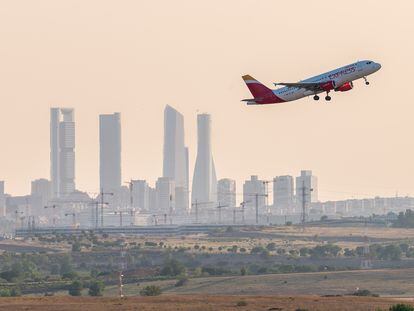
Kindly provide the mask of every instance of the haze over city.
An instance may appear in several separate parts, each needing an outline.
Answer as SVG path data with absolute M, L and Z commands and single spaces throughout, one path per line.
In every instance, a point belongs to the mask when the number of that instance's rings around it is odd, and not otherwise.
M 189 0 L 0 0 L 0 310 L 93 311 L 122 310 L 192 311 L 197 310 L 376 311 L 414 311 L 414 150 L 412 141 L 414 106 L 410 87 L 414 68 L 414 2 L 409 0 L 382 1 L 368 0 L 361 1 Z
M 196 155 L 196 113 L 206 112 L 212 115 L 212 145 L 218 178 L 229 177 L 236 179 L 239 185 L 253 173 L 267 179 L 286 174 L 296 176 L 301 169 L 311 169 L 319 178 L 319 196 L 321 200 L 411 194 L 414 150 L 406 135 L 414 130 L 411 119 L 414 110 L 408 91 L 403 91 L 410 80 L 413 64 L 407 61 L 414 51 L 413 43 L 408 38 L 414 29 L 410 14 L 414 5 L 406 0 L 392 3 L 350 1 L 344 6 L 331 6 L 328 14 L 319 12 L 318 8 L 329 4 L 323 1 L 301 4 L 301 10 L 297 10 L 297 5 L 270 1 L 211 1 L 145 2 L 125 1 L 114 7 L 111 1 L 43 1 L 36 3 L 29 1 L 0 2 L 0 38 L 2 42 L 0 53 L 0 102 L 4 103 L 0 119 L 0 129 L 3 146 L 0 156 L 0 178 L 6 180 L 6 192 L 16 195 L 30 193 L 30 181 L 40 177 L 49 178 L 49 107 L 74 107 L 76 114 L 76 185 L 79 190 L 97 192 L 99 185 L 99 155 L 98 114 L 120 112 L 122 123 L 122 181 L 134 178 L 146 179 L 153 183 L 162 174 L 163 110 L 167 103 L 184 114 L 186 143 L 189 148 L 191 177 Z M 372 84 L 366 88 L 361 81 L 350 94 L 333 94 L 333 101 L 328 104 L 307 99 L 292 103 L 263 107 L 246 107 L 239 100 L 250 97 L 240 76 L 248 73 L 267 85 L 284 80 L 294 81 L 353 62 L 362 58 L 375 58 L 383 64 L 383 69 L 370 79 Z M 309 34 L 322 33 L 319 38 Z

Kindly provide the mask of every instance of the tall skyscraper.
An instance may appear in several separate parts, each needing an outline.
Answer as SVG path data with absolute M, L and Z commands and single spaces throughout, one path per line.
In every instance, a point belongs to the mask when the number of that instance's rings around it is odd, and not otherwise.
M 116 113 L 112 114 L 103 114 L 99 116 L 100 134 L 100 187 L 105 192 L 117 192 L 121 187 L 122 180 L 121 179 L 121 128 L 120 113 Z
M 6 215 L 6 203 L 5 194 L 4 185 L 4 181 L 0 181 L 0 217 L 5 217 Z
M 209 114 L 200 114 L 197 116 L 198 132 L 198 142 L 197 155 L 193 178 L 192 189 L 192 195 L 191 202 L 193 203 L 197 202 L 200 203 L 217 202 L 217 181 L 214 162 L 213 160 L 211 142 L 211 118 Z
M 306 203 L 313 203 L 318 201 L 318 182 L 317 177 L 313 175 L 311 170 L 302 170 L 300 176 L 296 177 L 296 201 L 299 207 L 301 208 L 304 197 Z
M 51 155 L 50 153 L 51 165 L 51 175 L 52 191 L 53 197 L 58 198 L 72 193 L 75 189 L 75 133 L 74 110 L 69 108 L 51 108 L 50 137 Z
M 291 213 L 294 206 L 294 181 L 292 176 L 287 175 L 283 176 L 278 176 L 273 179 L 273 206 L 280 211 L 287 212 Z
M 184 129 L 184 119 L 183 115 L 167 104 L 164 111 L 164 137 L 163 160 L 163 177 L 168 177 L 174 182 L 180 193 L 179 207 L 177 204 L 177 209 L 184 211 L 188 209 L 188 186 L 189 182 L 188 177 L 188 150 L 185 146 Z
M 236 184 L 235 180 L 234 180 L 226 178 L 224 179 L 220 179 L 218 182 L 218 191 L 217 189 L 218 203 L 222 206 L 231 207 L 235 207 L 236 205 Z

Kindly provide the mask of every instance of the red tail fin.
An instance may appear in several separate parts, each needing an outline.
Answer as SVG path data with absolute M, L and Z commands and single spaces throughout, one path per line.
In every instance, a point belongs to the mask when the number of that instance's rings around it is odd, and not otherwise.
M 266 98 L 270 97 L 274 95 L 271 89 L 270 89 L 249 75 L 245 75 L 242 77 L 250 91 L 254 98 Z

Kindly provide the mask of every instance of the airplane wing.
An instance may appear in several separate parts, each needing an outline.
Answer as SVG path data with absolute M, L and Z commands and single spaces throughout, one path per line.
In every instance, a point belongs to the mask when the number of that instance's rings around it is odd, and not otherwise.
M 308 90 L 313 91 L 325 90 L 325 88 L 331 85 L 335 86 L 334 85 L 333 81 L 326 81 L 322 82 L 307 82 L 287 83 L 283 83 L 285 82 L 279 83 L 274 83 L 275 87 L 276 86 L 280 85 L 290 87 L 303 88 Z

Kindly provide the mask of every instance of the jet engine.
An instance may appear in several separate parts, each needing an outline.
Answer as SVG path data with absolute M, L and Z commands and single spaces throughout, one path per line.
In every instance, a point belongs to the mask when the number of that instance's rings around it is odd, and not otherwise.
M 336 88 L 335 87 L 335 91 L 338 91 L 343 92 L 348 91 L 352 89 L 353 89 L 353 85 L 352 80 L 351 82 L 347 82 L 343 84 Z
M 335 89 L 335 81 L 328 81 L 328 82 L 321 84 L 321 87 L 324 91 L 329 92 L 331 90 Z

